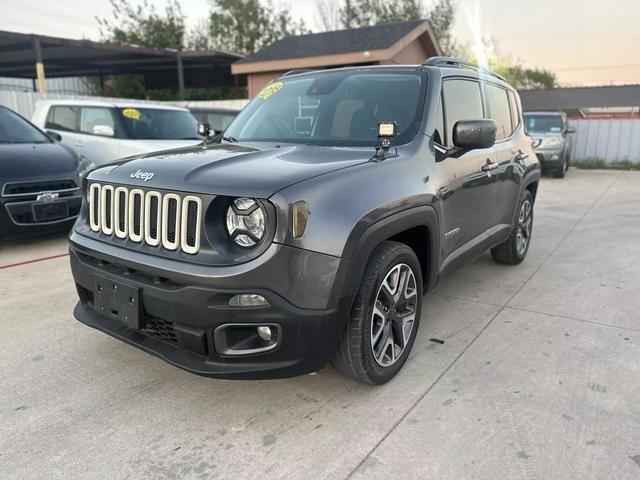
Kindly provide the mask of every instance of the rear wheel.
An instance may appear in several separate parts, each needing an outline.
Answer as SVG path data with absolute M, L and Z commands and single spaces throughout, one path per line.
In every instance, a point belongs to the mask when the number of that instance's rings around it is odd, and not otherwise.
M 515 265 L 521 263 L 525 258 L 529 248 L 531 240 L 533 225 L 533 197 L 529 190 L 525 190 L 522 196 L 519 206 L 518 215 L 510 236 L 506 241 L 495 247 L 491 251 L 492 256 L 495 261 L 499 263 Z
M 404 244 L 388 241 L 380 245 L 373 253 L 368 263 L 349 319 L 337 350 L 332 360 L 333 366 L 342 373 L 363 382 L 371 384 L 383 384 L 395 376 L 402 367 L 408 356 L 415 340 L 420 319 L 422 300 L 422 278 L 420 264 L 413 250 Z

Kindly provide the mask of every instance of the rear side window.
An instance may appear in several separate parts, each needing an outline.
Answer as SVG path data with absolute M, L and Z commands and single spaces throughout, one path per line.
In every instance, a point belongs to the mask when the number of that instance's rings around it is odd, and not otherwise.
M 115 129 L 114 120 L 110 109 L 97 107 L 84 107 L 81 109 L 80 120 L 80 131 L 83 133 L 106 136 L 113 136 Z
M 507 90 L 491 85 L 487 85 L 485 90 L 488 109 L 488 117 L 496 121 L 497 127 L 496 140 L 501 140 L 510 136 L 512 132 L 512 127 L 509 103 L 507 92 Z
M 53 106 L 49 115 L 49 117 L 46 123 L 46 128 L 57 130 L 68 131 L 73 132 L 77 131 L 79 107 L 70 106 Z
M 461 120 L 477 120 L 483 118 L 483 109 L 479 83 L 473 81 L 453 79 L 445 81 L 443 85 L 443 94 L 446 136 L 444 140 L 449 147 L 453 147 L 453 129 L 456 123 Z

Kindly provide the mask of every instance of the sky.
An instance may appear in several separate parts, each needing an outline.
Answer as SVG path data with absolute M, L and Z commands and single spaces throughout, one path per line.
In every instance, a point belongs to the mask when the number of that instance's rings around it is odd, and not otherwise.
M 640 0 L 458 0 L 455 37 L 473 50 L 478 38 L 493 38 L 500 54 L 509 56 L 526 67 L 545 68 L 555 72 L 561 84 L 566 86 L 640 83 Z M 0 0 L 0 30 L 5 30 L 71 38 L 85 38 L 96 40 L 100 38 L 95 16 L 111 17 L 110 0 L 57 0 L 53 2 L 28 2 L 24 0 Z M 275 0 L 275 4 L 287 7 L 295 17 L 304 19 L 310 28 L 318 30 L 316 0 Z M 206 0 L 184 0 L 180 3 L 190 25 L 194 25 L 207 15 L 210 3 Z M 164 8 L 165 0 L 148 0 L 160 10 Z

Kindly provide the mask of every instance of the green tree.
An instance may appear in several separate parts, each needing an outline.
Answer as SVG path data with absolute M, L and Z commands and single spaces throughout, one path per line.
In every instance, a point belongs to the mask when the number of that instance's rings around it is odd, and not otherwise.
M 150 5 L 148 0 L 137 6 L 132 6 L 128 0 L 110 0 L 112 11 L 113 19 L 96 17 L 103 39 L 112 42 L 132 44 L 153 48 L 170 48 L 182 50 L 185 43 L 185 20 L 180 5 L 177 0 L 168 0 L 163 14 L 158 13 L 154 5 Z
M 539 68 L 530 68 L 522 66 L 520 62 L 514 59 L 509 55 L 500 54 L 495 40 L 492 40 L 483 42 L 484 51 L 493 52 L 486 61 L 486 67 L 504 77 L 510 85 L 519 90 L 544 89 L 550 89 L 558 87 L 557 77 L 554 73 L 548 70 Z M 468 55 L 468 60 L 476 64 L 480 63 L 475 55 Z
M 152 48 L 170 48 L 182 50 L 185 42 L 185 19 L 177 0 L 168 0 L 163 13 L 159 13 L 153 5 L 149 5 L 148 0 L 137 6 L 131 5 L 128 0 L 110 0 L 113 19 L 96 17 L 102 38 L 109 42 L 131 44 Z M 110 75 L 105 78 L 104 87 L 98 84 L 98 80 L 94 78 L 90 79 L 102 95 L 129 98 L 144 98 L 149 96 L 145 88 L 144 79 L 142 75 Z
M 209 31 L 212 46 L 217 49 L 245 55 L 253 53 L 274 42 L 287 36 L 309 33 L 303 20 L 295 21 L 291 16 L 288 10 L 276 8 L 272 2 L 264 4 L 257 0 L 210 0 L 212 11 L 209 18 Z

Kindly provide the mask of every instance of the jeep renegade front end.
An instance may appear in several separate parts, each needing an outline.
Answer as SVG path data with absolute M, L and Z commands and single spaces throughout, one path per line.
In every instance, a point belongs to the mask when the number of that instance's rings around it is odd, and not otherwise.
M 533 206 L 541 168 L 524 133 L 519 96 L 501 77 L 453 59 L 434 58 L 419 66 L 383 66 L 291 73 L 269 84 L 234 120 L 219 143 L 136 157 L 91 172 L 85 185 L 86 200 L 70 238 L 71 265 L 80 299 L 74 313 L 78 320 L 189 371 L 206 376 L 230 378 L 278 378 L 318 371 L 330 360 L 338 370 L 366 383 L 381 384 L 392 378 L 406 361 L 418 331 L 424 292 L 434 287 L 439 278 L 490 248 L 496 261 L 515 265 L 523 260 L 531 242 Z

